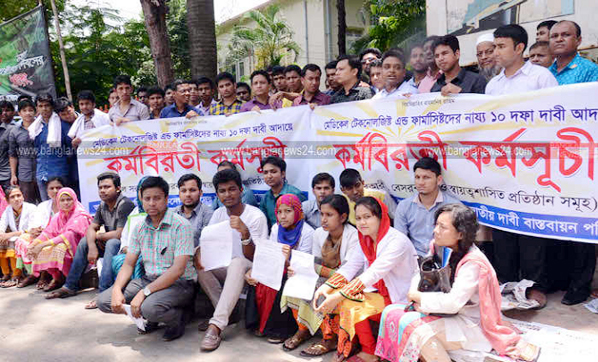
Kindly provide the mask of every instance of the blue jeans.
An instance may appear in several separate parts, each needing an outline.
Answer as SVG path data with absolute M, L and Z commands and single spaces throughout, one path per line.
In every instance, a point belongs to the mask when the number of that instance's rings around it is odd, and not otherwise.
M 88 245 L 85 237 L 81 239 L 79 244 L 64 286 L 71 291 L 75 291 L 79 290 L 79 282 L 84 273 L 88 263 Z M 106 243 L 103 255 L 102 271 L 99 277 L 99 290 L 101 292 L 111 287 L 114 281 L 112 267 L 112 258 L 119 253 L 120 245 L 120 240 L 116 239 L 109 239 Z M 102 256 L 102 250 L 100 250 L 100 256 Z

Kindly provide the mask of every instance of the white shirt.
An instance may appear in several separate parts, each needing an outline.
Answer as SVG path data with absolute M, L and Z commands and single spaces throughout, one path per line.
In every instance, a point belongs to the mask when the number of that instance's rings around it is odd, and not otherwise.
M 86 121 L 85 117 L 82 113 L 74 122 L 69 131 L 68 136 L 72 138 L 81 138 L 85 132 L 85 125 Z M 94 114 L 90 121 L 94 124 L 94 128 L 98 128 L 107 125 L 111 124 L 111 121 L 109 115 L 97 109 L 94 109 Z
M 384 88 L 378 92 L 376 94 L 372 99 L 396 98 L 408 98 L 403 95 L 409 93 L 414 94 L 418 94 L 419 92 L 418 88 L 414 86 L 408 81 L 403 81 L 397 88 L 390 92 L 389 92 Z
M 392 303 L 407 303 L 407 296 L 412 278 L 418 273 L 417 255 L 414 246 L 406 235 L 391 227 L 386 235 L 378 243 L 376 253 L 376 259 L 370 266 L 360 246 L 356 247 L 346 264 L 342 265 L 337 272 L 345 277 L 348 281 L 352 281 L 356 276 L 366 287 L 366 291 L 371 290 L 372 286 L 382 278 L 388 290 Z M 365 266 L 365 271 L 358 276 L 356 274 L 362 271 Z
M 486 86 L 485 93 L 491 95 L 500 95 L 524 92 L 546 88 L 555 87 L 559 85 L 555 77 L 548 69 L 538 65 L 533 64 L 528 61 L 510 77 L 505 76 L 505 70 L 503 69 L 500 74 L 491 79 Z
M 340 254 L 341 265 L 345 264 L 349 257 L 354 251 L 356 247 L 359 248 L 358 232 L 353 226 L 346 222 L 343 231 L 341 244 L 339 252 Z M 312 255 L 319 258 L 322 258 L 322 248 L 328 237 L 329 232 L 324 230 L 321 226 L 314 231 L 312 239 Z
M 297 245 L 295 250 L 309 254 L 311 254 L 312 250 L 312 241 L 314 230 L 310 225 L 304 222 L 302 227 L 300 239 Z M 274 243 L 278 243 L 278 233 L 279 227 L 278 223 L 272 226 L 270 237 L 270 241 Z
M 240 218 L 249 230 L 253 243 L 255 244 L 268 239 L 268 228 L 266 216 L 261 211 L 261 210 L 253 206 L 245 204 L 245 208 L 243 212 L 240 216 Z M 213 214 L 208 225 L 216 224 L 226 220 L 231 220 L 226 207 L 219 207 Z M 233 258 L 239 257 L 243 257 L 242 246 L 240 243 L 233 243 Z
M 54 200 L 50 199 L 45 201 L 44 201 L 39 204 L 36 209 L 36 213 L 35 220 L 32 221 L 30 228 L 35 228 L 40 227 L 44 228 L 48 225 L 51 218 L 54 214 L 52 210 L 52 205 Z

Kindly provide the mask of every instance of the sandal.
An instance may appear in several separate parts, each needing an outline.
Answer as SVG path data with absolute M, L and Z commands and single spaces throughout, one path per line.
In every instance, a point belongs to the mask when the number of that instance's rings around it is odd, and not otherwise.
M 45 296 L 45 299 L 53 299 L 60 298 L 62 299 L 76 295 L 76 292 L 70 290 L 64 287 L 61 288 Z
M 275 344 L 279 344 L 284 343 L 285 339 L 284 337 L 278 336 L 271 336 L 267 338 L 268 343 Z
M 33 284 L 37 282 L 38 280 L 39 279 L 32 275 L 30 275 L 23 279 L 17 286 L 17 288 L 23 288 Z
M 0 283 L 2 283 L 6 282 L 10 280 L 10 275 L 5 275 L 0 279 Z
M 285 340 L 283 346 L 283 350 L 288 351 L 286 352 L 291 351 L 295 349 L 303 343 L 311 338 L 311 333 L 307 330 L 298 330 L 293 336 Z
M 343 353 L 339 353 L 337 352 L 333 357 L 331 360 L 331 362 L 342 362 L 346 360 L 346 358 Z
M 95 309 L 97 309 L 98 308 L 97 303 L 97 298 L 95 298 L 90 301 L 90 302 L 86 304 L 84 308 L 88 310 Z
M 323 355 L 337 349 L 337 343 L 335 339 L 327 340 L 323 339 L 318 341 L 302 351 L 301 351 L 300 355 L 306 357 L 314 357 Z
M 15 278 L 8 281 L 6 281 L 2 283 L 0 283 L 0 287 L 3 288 L 8 288 L 15 287 L 20 282 Z
M 255 334 L 253 335 L 260 338 L 265 337 L 265 334 L 259 330 L 259 328 L 255 330 L 254 330 L 253 334 Z
M 43 288 L 44 293 L 45 292 L 48 292 L 53 291 L 60 288 L 62 283 L 58 281 L 55 279 L 53 279 L 47 286 Z

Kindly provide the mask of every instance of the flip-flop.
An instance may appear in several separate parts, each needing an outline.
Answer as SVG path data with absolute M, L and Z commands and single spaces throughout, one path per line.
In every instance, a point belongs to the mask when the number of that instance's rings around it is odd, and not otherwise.
M 95 309 L 99 308 L 98 307 L 97 304 L 97 298 L 92 299 L 90 302 L 86 304 L 84 308 L 88 310 Z
M 16 286 L 18 283 L 18 281 L 14 280 L 11 280 L 7 281 L 0 283 L 0 287 L 3 288 L 10 288 Z
M 56 290 L 45 296 L 46 299 L 53 299 L 60 298 L 62 299 L 70 297 L 76 295 L 76 292 L 69 290 L 65 288 L 61 288 L 57 290 Z
M 301 334 L 300 334 L 299 330 L 296 334 L 289 338 L 284 341 L 283 346 L 283 350 L 288 351 L 286 352 L 291 351 L 296 349 L 297 348 L 306 341 L 310 339 L 312 335 L 308 332 L 310 331 L 305 331 Z M 287 346 L 287 343 L 291 344 L 291 347 Z
M 328 353 L 336 350 L 336 343 L 334 343 L 334 347 L 330 348 L 326 345 L 324 340 L 320 340 L 307 348 L 300 352 L 300 355 L 306 357 L 314 357 L 321 356 Z M 314 349 L 315 353 L 311 353 L 307 351 Z

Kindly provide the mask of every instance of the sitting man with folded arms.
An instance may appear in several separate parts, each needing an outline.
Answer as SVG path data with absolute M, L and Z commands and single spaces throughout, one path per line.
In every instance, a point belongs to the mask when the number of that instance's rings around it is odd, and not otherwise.
M 112 271 L 112 258 L 119 253 L 121 235 L 128 216 L 135 207 L 134 203 L 121 193 L 121 183 L 120 176 L 113 172 L 104 172 L 97 177 L 99 194 L 101 202 L 95 214 L 93 222 L 89 226 L 85 236 L 78 245 L 70 271 L 62 288 L 47 295 L 46 299 L 73 297 L 80 288 L 80 280 L 89 264 L 95 264 L 99 257 L 103 257 L 101 272 L 99 276 L 99 289 L 100 293 L 107 289 L 112 285 L 114 278 Z M 97 308 L 95 299 L 86 305 L 85 309 L 93 309 Z M 104 232 L 98 232 L 103 225 Z
M 210 299 L 215 309 L 213 317 L 206 323 L 200 324 L 199 329 L 206 332 L 200 346 L 202 351 L 212 351 L 218 348 L 222 339 L 222 332 L 229 323 L 229 319 L 238 301 L 245 284 L 245 273 L 249 270 L 255 249 L 255 244 L 268 239 L 268 227 L 266 217 L 258 208 L 242 203 L 242 196 L 243 188 L 239 171 L 227 169 L 216 173 L 213 179 L 213 185 L 219 199 L 224 206 L 217 209 L 210 220 L 210 226 L 230 219 L 230 227 L 240 233 L 240 243 L 233 244 L 232 258 L 228 267 L 205 271 L 201 265 L 201 248 L 197 251 L 194 259 L 198 274 L 198 280 L 201 287 Z
M 312 180 L 312 191 L 315 197 L 314 199 L 307 200 L 302 203 L 302 209 L 304 213 L 306 222 L 315 229 L 321 226 L 321 220 L 320 205 L 323 200 L 327 197 L 334 194 L 335 188 L 335 180 L 330 174 L 324 172 L 316 174 Z
M 142 182 L 140 188 L 143 207 L 148 216 L 137 227 L 129 245 L 125 260 L 113 286 L 99 295 L 97 305 L 102 312 L 107 313 L 125 314 L 125 304 L 130 304 L 131 312 L 135 318 L 143 318 L 149 321 L 141 333 L 148 333 L 156 329 L 160 322 L 167 326 L 162 340 L 171 341 L 184 335 L 186 318 L 194 296 L 194 281 L 196 274 L 192 260 L 194 252 L 192 227 L 184 218 L 168 208 L 168 195 L 170 186 L 163 178 L 151 176 Z M 139 256 L 143 261 L 145 275 L 141 278 L 130 280 Z
M 433 238 L 433 233 L 435 222 L 434 214 L 439 207 L 445 204 L 458 203 L 462 203 L 457 199 L 448 193 L 440 191 L 439 187 L 442 183 L 441 166 L 435 159 L 428 157 L 424 157 L 417 161 L 413 168 L 415 181 L 415 185 L 417 192 L 412 196 L 401 201 L 396 209 L 394 217 L 394 228 L 407 235 L 413 244 L 417 252 L 418 256 L 423 257 L 428 253 L 430 243 Z

